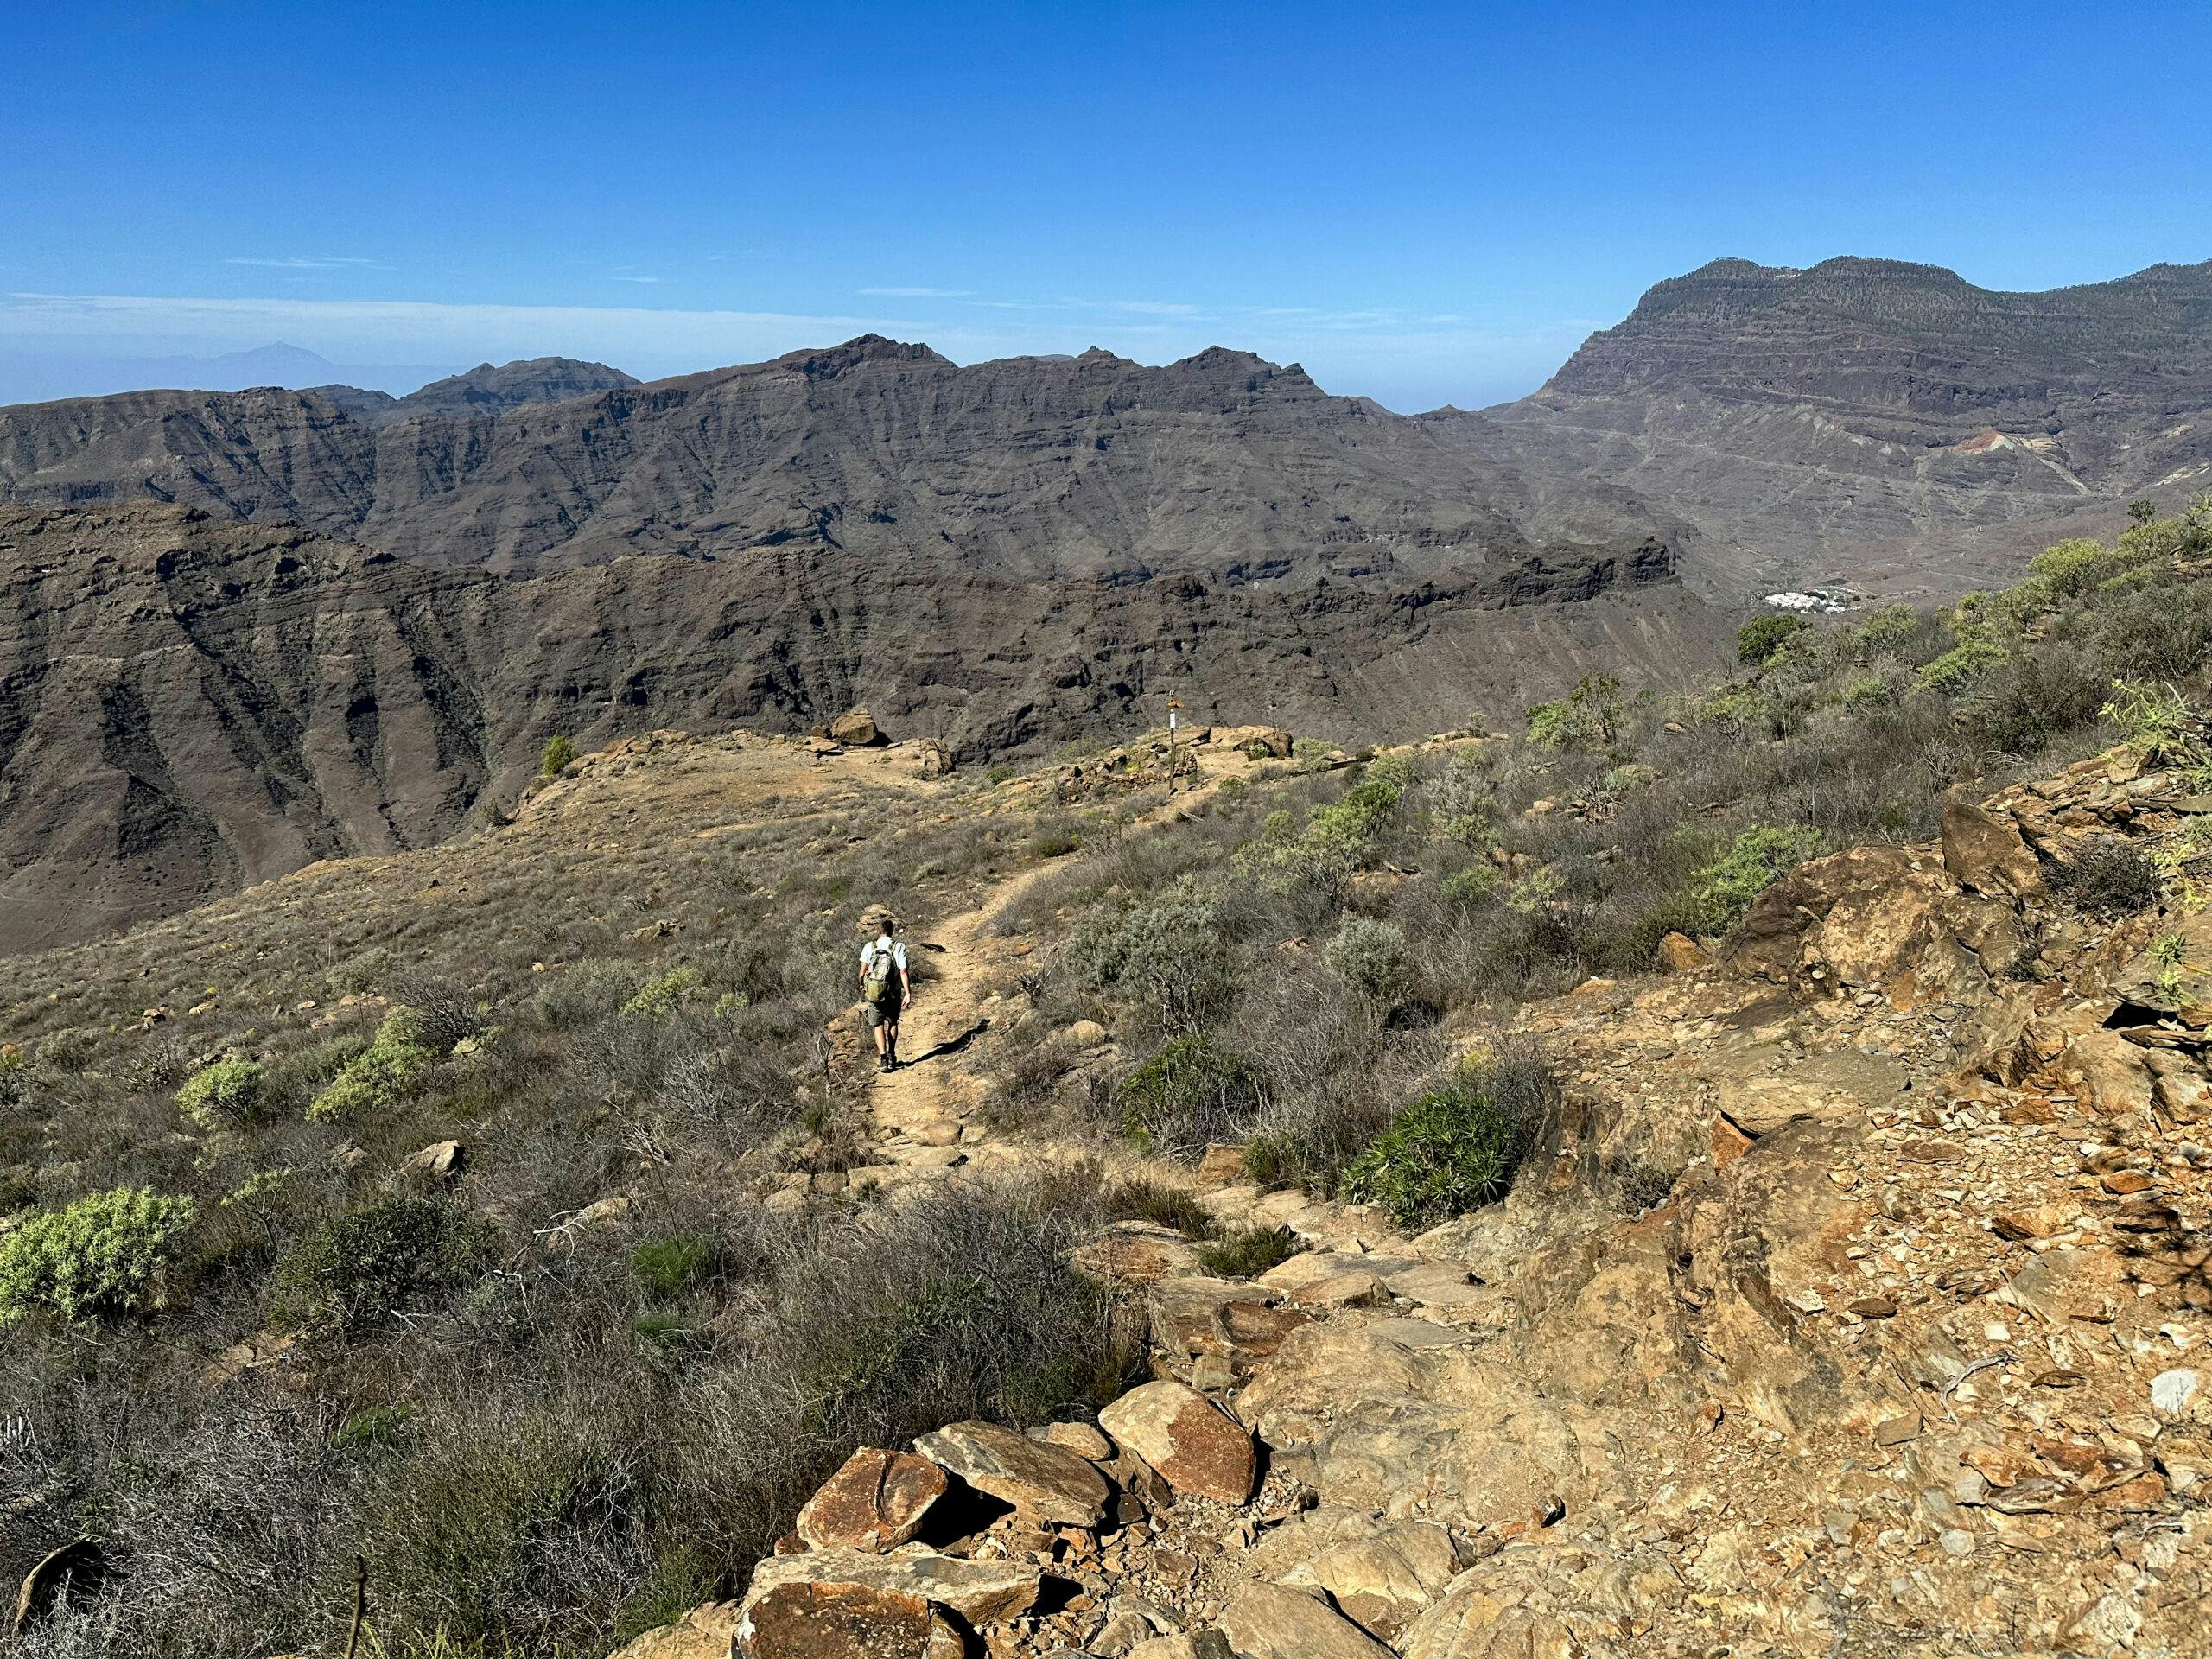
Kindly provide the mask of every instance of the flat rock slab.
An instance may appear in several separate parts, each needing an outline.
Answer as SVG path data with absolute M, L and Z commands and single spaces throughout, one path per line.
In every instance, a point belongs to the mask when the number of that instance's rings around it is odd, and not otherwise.
M 861 1447 L 813 1496 L 798 1515 L 796 1531 L 812 1549 L 847 1547 L 880 1553 L 911 1541 L 934 1503 L 947 1491 L 949 1482 L 944 1470 L 926 1459 L 874 1447 Z
M 1290 1257 L 1255 1281 L 1294 1303 L 1312 1306 L 1338 1306 L 1369 1304 L 1387 1299 L 1388 1289 L 1369 1259 L 1358 1255 L 1316 1252 Z
M 1071 1256 L 1071 1266 L 1096 1279 L 1113 1282 L 1149 1286 L 1168 1278 L 1203 1274 L 1204 1268 L 1195 1247 L 1179 1233 L 1151 1223 L 1118 1223 L 1101 1236 L 1077 1249 Z
M 746 1659 L 961 1659 L 965 1646 L 961 1637 L 922 1596 L 854 1585 L 802 1582 L 782 1584 L 750 1601 L 732 1648 L 728 1643 L 715 1654 L 732 1653 Z M 704 1649 L 699 1659 L 710 1659 Z
M 747 1618 L 766 1596 L 785 1586 L 854 1586 L 893 1596 L 918 1598 L 977 1624 L 1019 1617 L 1033 1605 L 1040 1586 L 1040 1569 L 1033 1563 L 972 1560 L 944 1556 L 911 1546 L 885 1555 L 840 1548 L 772 1558 L 757 1566 L 744 1606 Z
M 1086 1459 L 1065 1447 L 1032 1440 L 1019 1431 L 988 1422 L 972 1421 L 951 1425 L 916 1440 L 915 1451 L 957 1475 L 971 1487 L 1010 1503 L 1037 1520 L 1053 1525 L 1097 1526 L 1111 1496 L 1110 1484 Z
M 1256 1454 L 1250 1433 L 1202 1395 L 1177 1382 L 1163 1381 L 1140 1386 L 1102 1411 L 1100 1423 L 1120 1444 L 1143 1459 L 1175 1491 L 1239 1504 L 1249 1499 L 1257 1478 Z
M 1426 1262 L 1384 1275 L 1384 1281 L 1392 1294 L 1427 1307 L 1450 1309 L 1471 1306 L 1497 1298 L 1497 1292 L 1476 1281 L 1471 1272 L 1462 1265 L 1442 1262 Z
M 1249 1584 L 1240 1590 L 1222 1613 L 1218 1625 L 1238 1659 L 1394 1659 L 1390 1649 L 1377 1642 L 1313 1595 L 1272 1585 Z

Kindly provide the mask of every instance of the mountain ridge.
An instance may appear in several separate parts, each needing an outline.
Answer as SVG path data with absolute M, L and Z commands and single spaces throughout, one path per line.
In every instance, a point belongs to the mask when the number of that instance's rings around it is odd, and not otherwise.
M 1621 323 L 1592 334 L 1536 394 L 1472 416 L 1446 410 L 1420 417 L 1489 457 L 1538 476 L 1608 480 L 1695 527 L 1701 556 L 1685 574 L 1708 596 L 1732 599 L 1837 576 L 1877 592 L 1931 598 L 2005 581 L 2023 553 L 2065 537 L 2107 530 L 2120 505 L 2140 495 L 2171 507 L 2212 482 L 2212 264 L 2156 265 L 2113 280 L 2023 295 L 1980 288 L 1942 266 L 1843 257 L 1800 270 L 1724 258 L 1655 285 Z

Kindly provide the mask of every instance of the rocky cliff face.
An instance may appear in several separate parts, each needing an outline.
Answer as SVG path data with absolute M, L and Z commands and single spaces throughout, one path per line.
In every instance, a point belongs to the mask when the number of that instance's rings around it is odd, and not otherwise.
M 1937 267 L 1841 257 L 1800 271 L 1723 259 L 1653 288 L 1622 324 L 1593 335 L 1536 395 L 1478 416 L 1442 410 L 1430 423 L 1483 454 L 1547 476 L 1593 474 L 1628 486 L 1694 523 L 1708 541 L 1690 579 L 1716 592 L 1837 580 L 1936 593 L 1980 584 L 2027 550 L 2066 533 L 2108 531 L 2118 504 L 2145 494 L 2170 503 L 2212 480 L 2212 264 L 2155 266 L 2117 281 L 2039 293 L 1994 293 Z
M 9 601 L 0 635 L 0 845 L 6 855 L 0 947 L 17 949 L 102 931 L 330 855 L 419 845 L 450 835 L 480 798 L 518 788 L 552 732 L 596 741 L 659 724 L 808 728 L 863 702 L 897 734 L 936 737 L 963 758 L 1157 721 L 1160 699 L 1179 694 L 1194 719 L 1266 719 L 1351 740 L 1466 721 L 1476 709 L 1509 709 L 1594 667 L 1670 680 L 1709 661 L 1710 618 L 1670 578 L 1667 550 L 1655 543 L 1553 561 L 1535 554 L 1388 588 L 1325 580 L 1286 592 L 1198 575 L 1135 583 L 1100 576 L 1034 584 L 931 561 L 857 560 L 804 540 L 740 561 L 644 557 L 513 581 L 479 569 L 435 569 L 282 524 L 242 524 L 200 509 L 139 505 L 92 512 L 0 508 L 0 575 Z
M 282 518 L 429 563 L 526 571 L 602 563 L 646 551 L 732 559 L 800 545 L 881 563 L 923 563 L 1006 577 L 1136 580 L 1200 572 L 1241 584 L 1438 578 L 1572 548 L 1615 556 L 1675 529 L 1617 488 L 1547 486 L 1363 401 L 1326 396 L 1300 371 L 1218 349 L 1158 369 L 1101 353 L 957 366 L 926 348 L 869 337 L 831 349 L 557 402 L 503 403 L 493 385 L 433 387 L 364 419 L 308 392 L 143 393 L 0 410 L 0 498 L 41 504 L 161 498 L 258 521 Z

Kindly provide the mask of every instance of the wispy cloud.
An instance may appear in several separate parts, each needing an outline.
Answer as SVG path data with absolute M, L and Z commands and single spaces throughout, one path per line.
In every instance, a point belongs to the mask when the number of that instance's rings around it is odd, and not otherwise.
M 297 256 L 278 257 L 239 256 L 225 258 L 223 263 L 232 265 L 288 270 L 390 269 L 376 261 L 363 257 L 320 256 L 316 257 Z
M 614 273 L 611 280 L 639 284 L 658 284 L 667 280 L 662 276 L 654 275 Z
M 964 299 L 971 296 L 972 290 L 953 289 L 925 286 L 882 286 L 864 288 L 855 290 L 858 296 L 867 297 Z
M 1187 303 L 1152 301 L 1113 301 L 1107 302 L 1108 308 L 1132 315 L 1163 317 L 1191 317 L 1199 314 L 1199 307 Z

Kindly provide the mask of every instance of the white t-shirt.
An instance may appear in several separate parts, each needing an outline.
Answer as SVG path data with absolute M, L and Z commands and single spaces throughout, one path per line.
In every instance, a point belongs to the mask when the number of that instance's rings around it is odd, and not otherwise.
M 906 947 L 902 942 L 894 942 L 887 936 L 879 936 L 876 939 L 863 946 L 861 955 L 861 964 L 864 970 L 871 965 L 880 950 L 889 950 L 898 972 L 903 975 L 906 972 L 908 964 Z

